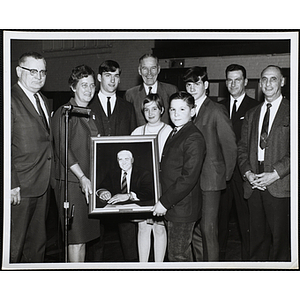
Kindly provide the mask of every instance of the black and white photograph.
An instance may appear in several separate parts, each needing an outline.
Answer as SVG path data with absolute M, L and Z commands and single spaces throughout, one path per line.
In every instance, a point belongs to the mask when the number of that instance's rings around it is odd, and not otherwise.
M 4 129 L 3 164 L 4 181 L 2 270 L 257 270 L 294 270 L 299 268 L 298 229 L 298 101 L 299 32 L 290 30 L 256 31 L 166 31 L 104 31 L 97 30 L 83 31 L 44 31 L 8 30 L 3 32 L 4 97 L 3 106 Z

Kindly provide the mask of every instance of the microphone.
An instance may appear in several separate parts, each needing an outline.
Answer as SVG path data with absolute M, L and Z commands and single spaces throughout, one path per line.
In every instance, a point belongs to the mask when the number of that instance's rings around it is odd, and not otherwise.
M 69 105 L 67 105 L 63 107 L 65 109 L 71 112 L 72 113 L 87 115 L 90 115 L 91 111 L 91 109 L 85 107 Z

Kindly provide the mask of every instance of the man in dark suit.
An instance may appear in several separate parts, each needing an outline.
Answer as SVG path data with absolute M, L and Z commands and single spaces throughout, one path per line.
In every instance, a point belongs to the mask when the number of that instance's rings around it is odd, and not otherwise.
M 11 92 L 11 205 L 11 228 L 10 263 L 36 263 L 44 261 L 44 257 L 46 241 L 46 222 L 48 199 L 50 182 L 52 178 L 53 164 L 52 132 L 50 126 L 50 113 L 47 99 L 40 93 L 40 89 L 44 86 L 46 78 L 46 61 L 40 54 L 33 52 L 23 54 L 20 58 L 16 70 L 18 78 L 18 83 L 13 86 Z
M 121 69 L 118 63 L 112 60 L 105 60 L 99 67 L 97 78 L 100 83 L 100 88 L 99 93 L 94 96 L 89 105 L 95 115 L 95 122 L 101 137 L 102 136 L 117 136 L 130 135 L 137 126 L 135 113 L 133 105 L 119 97 L 116 94 L 117 89 L 120 82 Z M 100 226 L 102 231 L 100 245 L 94 243 L 88 243 L 88 260 L 93 261 L 103 261 L 104 242 L 103 238 L 104 234 L 104 226 L 105 220 L 103 219 Z M 100 181 L 104 178 L 111 166 L 111 159 L 103 158 L 99 157 L 96 168 L 101 168 L 102 172 L 103 178 L 96 178 Z M 128 221 L 127 227 L 133 236 L 136 236 L 136 224 Z M 137 261 L 138 259 L 137 249 L 133 249 L 133 259 Z M 89 253 L 94 253 L 92 258 Z
M 142 112 L 142 103 L 146 96 L 150 93 L 157 93 L 163 101 L 165 109 L 165 113 L 169 111 L 169 97 L 178 91 L 178 89 L 176 86 L 158 81 L 157 80 L 160 71 L 160 67 L 158 58 L 152 54 L 144 54 L 139 60 L 138 74 L 143 78 L 143 84 L 133 87 L 127 90 L 124 97 L 128 102 L 132 103 L 135 109 L 137 120 L 137 126 L 140 126 L 146 123 L 146 121 Z M 162 115 L 162 120 L 164 123 L 171 124 L 168 112 Z
M 128 150 L 122 150 L 117 153 L 117 160 L 120 168 L 116 169 L 114 168 L 99 186 L 101 189 L 104 188 L 108 190 L 113 197 L 109 196 L 105 196 L 102 198 L 99 194 L 99 198 L 105 200 L 109 204 L 122 204 L 135 203 L 139 205 L 154 205 L 154 192 L 153 179 L 150 172 L 146 170 L 133 165 L 134 159 L 132 152 Z M 122 184 L 124 176 L 126 177 L 123 188 Z
M 219 212 L 219 234 L 220 256 L 220 260 L 225 260 L 226 248 L 228 236 L 228 229 L 230 214 L 234 205 L 236 210 L 242 244 L 241 249 L 241 259 L 245 261 L 249 260 L 249 214 L 247 201 L 243 198 L 243 179 L 237 164 L 232 177 L 227 183 L 226 190 L 222 191 Z M 227 67 L 225 72 L 226 76 L 226 85 L 230 95 L 226 100 L 219 102 L 225 106 L 230 117 L 236 138 L 236 143 L 238 143 L 241 137 L 241 130 L 244 118 L 247 111 L 257 105 L 258 105 L 258 101 L 248 96 L 245 91 L 248 81 L 245 68 L 243 66 L 236 64 L 232 64 Z
M 230 120 L 224 106 L 214 102 L 205 95 L 209 85 L 207 73 L 204 68 L 198 67 L 194 67 L 187 70 L 184 76 L 184 80 L 186 84 L 186 90 L 195 97 L 196 109 L 196 115 L 193 122 L 203 135 L 206 143 L 206 153 L 200 177 L 200 182 L 202 194 L 202 214 L 200 222 L 196 223 L 193 239 L 193 248 L 196 261 L 219 261 L 218 228 L 218 213 L 221 191 L 226 188 L 226 181 L 230 180 L 236 163 L 237 149 L 235 137 Z
M 136 118 L 133 105 L 124 100 L 118 96 L 116 94 L 117 89 L 120 82 L 121 69 L 118 63 L 112 60 L 108 60 L 100 64 L 97 78 L 100 83 L 100 88 L 99 93 L 94 96 L 89 105 L 95 114 L 95 121 L 99 132 L 101 136 L 113 136 L 130 135 L 137 126 L 136 122 Z
M 245 177 L 244 188 L 244 196 L 248 201 L 250 217 L 250 261 L 290 261 L 291 257 L 290 248 L 290 105 L 289 100 L 283 97 L 281 93 L 281 89 L 284 85 L 284 79 L 281 69 L 277 66 L 270 65 L 261 72 L 260 86 L 265 97 L 265 101 L 260 105 L 250 110 L 246 113 L 244 122 L 241 133 L 242 137 L 238 145 L 238 160 L 241 173 Z

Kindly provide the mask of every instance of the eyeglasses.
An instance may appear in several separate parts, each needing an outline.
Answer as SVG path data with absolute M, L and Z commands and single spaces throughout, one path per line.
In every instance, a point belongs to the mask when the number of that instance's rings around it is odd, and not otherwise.
M 39 74 L 43 77 L 45 77 L 47 73 L 47 70 L 41 70 L 39 71 L 35 69 L 30 69 L 20 66 L 19 67 L 25 70 L 29 71 L 31 76 L 37 76 L 35 75 Z

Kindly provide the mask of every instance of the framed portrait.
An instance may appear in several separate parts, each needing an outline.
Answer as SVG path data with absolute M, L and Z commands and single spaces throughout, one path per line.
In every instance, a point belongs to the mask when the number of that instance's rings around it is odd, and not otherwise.
M 90 205 L 89 214 L 122 213 L 149 212 L 158 200 L 160 196 L 158 151 L 157 138 L 154 134 L 145 136 L 125 136 L 99 137 L 91 138 L 91 179 L 93 192 L 90 199 Z M 126 185 L 124 188 L 124 172 L 126 172 Z

